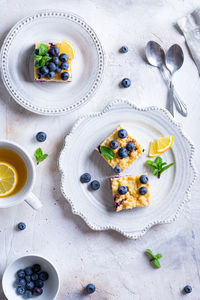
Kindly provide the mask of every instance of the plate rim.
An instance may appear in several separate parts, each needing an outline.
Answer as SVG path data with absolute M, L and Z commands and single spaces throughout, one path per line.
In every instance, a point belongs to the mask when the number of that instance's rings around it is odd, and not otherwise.
M 32 112 L 37 114 L 49 116 L 62 115 L 72 112 L 77 109 L 88 103 L 97 90 L 101 83 L 103 79 L 104 68 L 105 64 L 105 54 L 102 45 L 98 36 L 91 26 L 81 17 L 73 12 L 69 12 L 61 10 L 44 9 L 38 11 L 33 14 L 27 16 L 18 21 L 10 30 L 4 39 L 1 49 L 0 54 L 0 67 L 1 77 L 4 84 L 11 97 L 20 105 L 26 109 Z M 83 28 L 89 35 L 92 39 L 96 49 L 98 58 L 98 71 L 89 90 L 77 101 L 73 104 L 70 105 L 63 108 L 42 108 L 30 103 L 28 99 L 21 97 L 13 87 L 13 86 L 10 82 L 10 78 L 9 73 L 7 68 L 8 64 L 8 50 L 11 44 L 13 39 L 20 29 L 28 23 L 40 18 L 44 18 L 46 17 L 64 17 L 74 22 Z
M 82 115 L 74 124 L 70 132 L 65 136 L 63 146 L 60 152 L 58 159 L 58 167 L 60 174 L 60 188 L 62 193 L 65 198 L 69 203 L 71 207 L 73 214 L 80 216 L 91 229 L 97 231 L 113 230 L 118 232 L 128 238 L 136 240 L 136 239 L 140 238 L 152 227 L 159 224 L 168 224 L 174 222 L 179 216 L 184 206 L 191 198 L 191 189 L 193 185 L 197 178 L 197 171 L 193 161 L 194 159 L 195 146 L 193 144 L 182 129 L 182 125 L 174 120 L 170 114 L 166 109 L 155 106 L 144 107 L 140 107 L 136 106 L 133 102 L 129 100 L 124 100 L 118 99 L 109 103 L 102 111 L 98 112 L 94 112 Z M 93 223 L 89 220 L 88 215 L 83 214 L 78 208 L 77 206 L 75 207 L 72 199 L 65 193 L 64 184 L 65 172 L 63 166 L 63 160 L 66 148 L 70 147 L 70 141 L 74 133 L 79 125 L 86 119 L 95 118 L 95 117 L 104 115 L 107 112 L 116 108 L 117 109 L 119 105 L 128 105 L 132 109 L 139 111 L 159 111 L 164 114 L 167 119 L 175 126 L 181 135 L 186 141 L 188 144 L 190 149 L 189 158 L 189 165 L 192 173 L 190 182 L 187 188 L 184 192 L 185 196 L 179 205 L 173 216 L 167 219 L 161 220 L 151 221 L 148 225 L 134 233 L 125 231 L 116 226 L 112 226 L 108 225 L 102 226 Z

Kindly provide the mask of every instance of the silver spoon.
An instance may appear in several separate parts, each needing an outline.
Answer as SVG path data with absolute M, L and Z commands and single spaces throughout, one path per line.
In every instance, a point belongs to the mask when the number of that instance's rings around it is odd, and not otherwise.
M 154 66 L 159 68 L 163 77 L 167 82 L 168 84 L 168 88 L 170 88 L 170 81 L 168 76 L 166 73 L 164 68 L 165 64 L 165 55 L 164 51 L 161 46 L 157 43 L 153 41 L 149 41 L 146 46 L 146 56 L 149 63 Z M 168 109 L 173 116 L 173 100 L 170 96 Z M 177 103 L 177 108 L 180 113 L 185 116 L 186 116 L 184 107 L 183 109 L 182 107 L 182 101 L 180 106 Z M 179 98 L 175 90 L 173 90 L 173 95 L 175 103 L 177 102 L 180 103 L 180 101 L 176 99 L 178 99 Z
M 178 97 L 174 90 L 174 88 L 173 81 L 172 83 L 174 73 L 182 67 L 184 60 L 184 55 L 182 49 L 179 45 L 175 44 L 169 48 L 169 49 L 166 54 L 166 65 L 171 74 L 170 79 L 170 87 L 174 100 L 177 109 L 183 116 L 187 116 L 187 107 L 183 101 Z

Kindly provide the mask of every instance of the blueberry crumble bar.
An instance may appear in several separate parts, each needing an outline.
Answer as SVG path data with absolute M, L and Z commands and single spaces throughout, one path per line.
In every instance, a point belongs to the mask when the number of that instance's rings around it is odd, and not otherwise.
M 116 173 L 120 173 L 123 171 L 130 165 L 140 156 L 141 156 L 144 151 L 144 150 L 140 144 L 120 125 L 116 130 L 99 145 L 98 150 L 101 155 L 113 169 Z
M 122 177 L 118 176 L 111 178 L 111 184 L 114 200 L 115 205 L 115 209 L 117 212 L 126 209 L 132 209 L 136 207 L 142 207 L 150 205 L 150 199 L 149 186 L 147 174 L 141 174 L 143 175 L 130 176 L 126 176 Z

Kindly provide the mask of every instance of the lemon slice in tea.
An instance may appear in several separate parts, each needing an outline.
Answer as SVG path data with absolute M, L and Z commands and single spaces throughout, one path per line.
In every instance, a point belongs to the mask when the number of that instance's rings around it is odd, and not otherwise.
M 0 197 L 2 197 L 9 196 L 14 190 L 17 184 L 18 178 L 16 169 L 11 165 L 5 162 L 0 162 Z

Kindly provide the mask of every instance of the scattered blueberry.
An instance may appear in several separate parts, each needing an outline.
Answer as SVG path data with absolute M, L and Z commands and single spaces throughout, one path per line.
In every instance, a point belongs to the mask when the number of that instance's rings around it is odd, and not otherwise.
M 94 284 L 88 284 L 85 289 L 87 290 L 85 291 L 89 294 L 91 294 L 95 292 L 96 288 Z
M 17 290 L 17 294 L 20 295 L 24 295 L 25 292 L 25 288 L 23 287 L 18 287 Z
M 38 55 L 39 55 L 39 48 L 35 49 L 35 54 Z
M 69 79 L 69 73 L 67 72 L 63 72 L 61 75 L 61 79 L 65 81 Z
M 119 186 L 118 191 L 119 194 L 121 195 L 125 195 L 128 191 L 128 187 L 124 186 Z
M 55 71 L 57 67 L 55 63 L 51 62 L 49 62 L 48 67 L 49 71 Z
M 62 69 L 59 67 L 57 67 L 56 71 L 57 73 L 61 73 Z
M 25 267 L 25 271 L 26 275 L 32 275 L 33 273 L 33 269 L 31 267 L 27 267 L 26 269 Z
M 51 46 L 49 50 L 49 54 L 52 56 L 58 56 L 59 54 L 59 48 L 56 46 Z
M 85 173 L 81 175 L 80 180 L 82 183 L 86 183 L 90 182 L 91 178 L 91 175 L 89 173 Z
M 52 61 L 57 67 L 59 64 L 59 58 L 57 57 L 53 57 L 52 60 Z
M 127 136 L 127 131 L 124 129 L 120 129 L 118 132 L 118 137 L 122 139 L 126 138 Z
M 19 230 L 23 230 L 26 229 L 26 224 L 22 222 L 20 222 L 17 226 Z
M 42 271 L 39 275 L 39 279 L 43 281 L 44 281 L 48 280 L 49 276 L 47 272 L 46 271 Z
M 25 278 L 25 279 L 27 283 L 31 281 L 31 276 L 30 275 L 26 275 Z
M 190 285 L 186 285 L 184 288 L 185 293 L 191 293 L 192 291 L 192 287 Z
M 110 148 L 113 149 L 117 149 L 119 146 L 119 144 L 117 140 L 114 140 L 110 141 Z
M 42 294 L 43 293 L 43 289 L 41 288 L 35 287 L 33 291 L 35 295 L 39 295 L 38 296 Z
M 121 83 L 124 88 L 127 88 L 131 86 L 131 80 L 128 78 L 124 78 Z
M 34 281 L 38 280 L 39 276 L 37 273 L 33 273 L 31 276 L 31 279 Z
M 17 280 L 15 282 L 16 285 L 19 286 L 25 286 L 26 284 L 26 280 L 22 278 L 17 278 Z
M 120 158 L 124 158 L 128 156 L 128 152 L 126 148 L 122 147 L 118 150 L 118 156 L 119 154 Z
M 37 141 L 40 142 L 44 142 L 46 140 L 47 136 L 45 132 L 38 132 L 36 136 Z
M 28 282 L 26 285 L 26 289 L 28 290 L 32 290 L 34 288 L 37 281 L 35 283 L 32 281 Z
M 128 51 L 128 47 L 127 46 L 123 46 L 120 48 L 120 52 L 123 53 L 127 53 Z
M 49 68 L 46 66 L 44 66 L 39 69 L 40 70 L 40 74 L 45 75 L 47 75 L 49 72 Z
M 95 180 L 91 182 L 91 186 L 92 190 L 98 190 L 100 187 L 100 185 L 99 181 Z
M 17 271 L 17 276 L 20 278 L 25 278 L 25 271 L 22 269 L 21 269 Z
M 63 54 L 60 55 L 59 58 L 61 62 L 67 62 L 69 58 L 68 55 L 63 53 Z
M 120 173 L 122 170 L 123 169 L 119 166 L 116 166 L 114 169 L 115 174 L 116 173 Z
M 135 147 L 135 144 L 133 142 L 129 142 L 128 144 L 127 142 L 126 149 L 131 152 L 134 151 Z
M 146 187 L 142 187 L 139 189 L 139 193 L 142 195 L 146 195 L 147 193 L 147 188 Z
M 67 62 L 63 62 L 60 66 L 61 69 L 66 70 L 69 68 L 69 64 Z
M 49 71 L 48 78 L 51 79 L 55 78 L 55 72 L 51 71 L 50 73 Z
M 143 184 L 147 184 L 148 180 L 148 177 L 145 175 L 141 175 L 140 178 L 140 182 Z
M 39 288 L 42 288 L 44 286 L 44 282 L 41 280 L 39 279 L 35 281 L 35 286 Z
M 32 267 L 34 273 L 36 273 L 40 272 L 41 268 L 42 267 L 38 264 L 34 264 Z
M 26 290 L 25 293 L 26 298 L 32 298 L 33 294 L 32 291 L 28 290 Z

